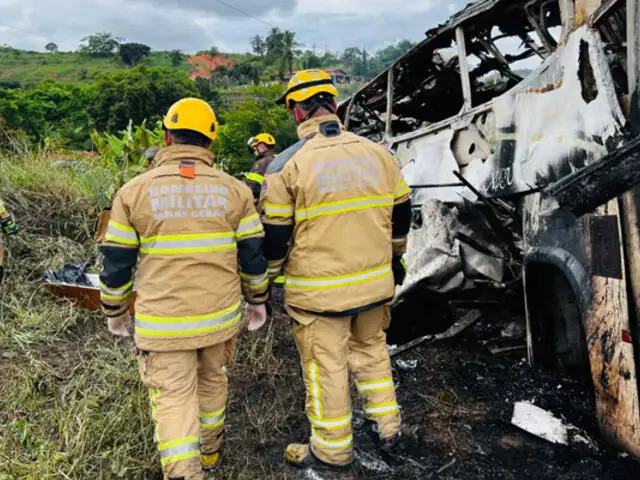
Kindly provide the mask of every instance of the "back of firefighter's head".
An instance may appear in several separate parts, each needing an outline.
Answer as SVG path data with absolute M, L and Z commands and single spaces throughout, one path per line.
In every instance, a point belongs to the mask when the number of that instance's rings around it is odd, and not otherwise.
M 267 153 L 276 149 L 276 140 L 271 134 L 267 133 L 261 133 L 261 134 L 251 137 L 247 143 L 249 150 L 254 153 L 256 157 L 262 157 Z
M 330 75 L 324 71 L 315 69 L 298 72 L 291 79 L 283 96 L 279 99 L 277 103 L 285 106 L 292 113 L 299 124 L 315 116 L 325 115 L 335 113 L 337 109 L 336 100 L 338 93 Z
M 209 104 L 202 100 L 194 98 L 184 98 L 172 105 L 164 119 L 163 124 L 165 131 L 165 141 L 167 145 L 180 144 L 209 148 L 217 136 L 218 130 L 218 124 L 216 116 L 213 110 Z

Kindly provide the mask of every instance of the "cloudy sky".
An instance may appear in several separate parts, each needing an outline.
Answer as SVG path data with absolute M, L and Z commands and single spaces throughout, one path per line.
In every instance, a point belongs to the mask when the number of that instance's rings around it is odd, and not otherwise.
M 17 48 L 41 50 L 48 41 L 56 42 L 62 50 L 75 50 L 84 36 L 96 32 L 107 31 L 131 41 L 146 43 L 155 49 L 164 50 L 179 49 L 189 53 L 215 46 L 224 51 L 248 51 L 248 39 L 257 34 L 265 34 L 271 25 L 297 32 L 299 40 L 310 46 L 315 44 L 318 49 L 340 50 L 350 46 L 358 46 L 373 50 L 405 38 L 416 40 L 422 39 L 426 30 L 445 20 L 458 6 L 453 2 L 443 2 L 439 0 L 175 0 L 0 0 L 0 45 L 6 44 Z M 456 4 L 463 5 L 465 0 L 460 0 Z M 409 5 L 400 9 L 402 2 Z

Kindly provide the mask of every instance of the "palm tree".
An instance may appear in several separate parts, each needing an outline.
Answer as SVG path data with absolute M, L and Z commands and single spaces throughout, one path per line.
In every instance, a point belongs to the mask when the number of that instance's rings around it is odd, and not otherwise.
M 284 35 L 279 28 L 275 27 L 270 31 L 265 40 L 266 48 L 266 52 L 269 59 L 273 60 L 280 57 L 283 51 L 283 39 Z
M 295 40 L 295 32 L 285 31 L 282 37 L 282 55 L 283 67 L 288 67 L 289 74 L 292 75 L 293 73 L 293 59 L 297 56 L 301 54 L 300 48 L 301 44 Z

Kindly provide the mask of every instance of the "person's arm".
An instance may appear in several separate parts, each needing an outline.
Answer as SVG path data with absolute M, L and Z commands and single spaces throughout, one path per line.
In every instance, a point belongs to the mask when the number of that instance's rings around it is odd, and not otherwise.
M 241 269 L 240 273 L 243 296 L 248 303 L 254 305 L 260 305 L 266 303 L 269 297 L 268 292 L 269 283 L 267 273 L 267 262 L 263 254 L 263 248 L 264 230 L 250 193 L 246 188 L 242 187 L 241 194 L 242 208 L 241 219 L 236 230 L 236 238 L 238 249 L 238 260 Z
M 265 232 L 264 254 L 268 262 L 270 280 L 274 280 L 280 273 L 289 251 L 289 245 L 293 234 L 294 222 L 294 200 L 285 182 L 286 170 L 280 173 L 269 175 L 267 186 L 262 203 L 263 221 Z
M 245 184 L 251 189 L 254 198 L 254 202 L 259 201 L 261 189 L 264 182 L 264 175 L 266 168 L 266 166 L 262 160 L 258 160 L 252 167 L 251 171 L 246 175 L 245 180 Z
M 406 251 L 407 243 L 407 237 L 410 230 L 412 213 L 411 209 L 410 194 L 410 190 L 395 159 L 391 157 L 394 167 L 393 166 L 394 183 L 395 187 L 394 192 L 394 205 L 392 215 L 392 247 L 393 259 L 392 268 L 394 273 L 395 283 L 400 286 L 403 282 L 406 274 L 406 265 L 402 257 Z
M 4 205 L 1 199 L 0 202 L 0 223 L 2 227 L 3 232 L 8 235 L 16 235 L 19 231 L 18 227 L 14 221 L 11 215 L 7 210 Z
M 103 269 L 100 275 L 100 282 L 102 311 L 109 321 L 110 326 L 115 323 L 129 320 L 129 308 L 132 302 L 133 288 L 133 269 L 136 264 L 140 245 L 139 236 L 130 222 L 128 212 L 123 202 L 121 189 L 114 201 L 104 241 L 100 248 L 103 255 Z

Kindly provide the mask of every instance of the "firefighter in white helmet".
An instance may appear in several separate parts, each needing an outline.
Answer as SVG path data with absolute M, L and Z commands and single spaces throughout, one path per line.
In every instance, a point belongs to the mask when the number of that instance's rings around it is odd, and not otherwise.
M 358 390 L 364 398 L 368 427 L 373 425 L 380 447 L 388 451 L 393 449 L 401 435 L 401 421 L 384 330 L 389 326 L 390 304 L 396 287 L 405 278 L 402 260 L 411 218 L 410 191 L 393 156 L 383 147 L 344 130 L 335 112 L 337 91 L 328 73 L 318 70 L 307 70 L 294 75 L 281 101 L 294 116 L 298 124 L 299 143 L 280 154 L 267 171 L 266 186 L 262 201 L 265 236 L 264 252 L 269 264 L 270 277 L 276 276 L 285 261 L 285 300 L 287 311 L 293 320 L 293 334 L 300 353 L 307 392 L 306 413 L 313 430 L 308 444 L 291 444 L 286 449 L 285 460 L 299 467 L 347 469 L 353 461 L 352 417 L 348 371 L 353 372 Z
M 154 157 L 154 168 L 126 184 L 116 196 L 102 249 L 105 264 L 100 277 L 103 309 L 113 333 L 126 335 L 133 285 L 132 270 L 139 256 L 136 275 L 135 342 L 141 353 L 139 359 L 141 378 L 150 391 L 152 412 L 156 427 L 155 434 L 165 479 L 202 480 L 206 472 L 216 468 L 220 460 L 228 388 L 225 365 L 233 359 L 241 318 L 242 294 L 248 303 L 247 314 L 251 328 L 260 326 L 266 319 L 265 303 L 268 298 L 267 263 L 262 253 L 263 229 L 248 186 L 213 167 L 213 156 L 209 149 L 217 134 L 217 122 L 213 109 L 203 100 L 188 98 L 173 104 L 164 120 L 166 146 Z

